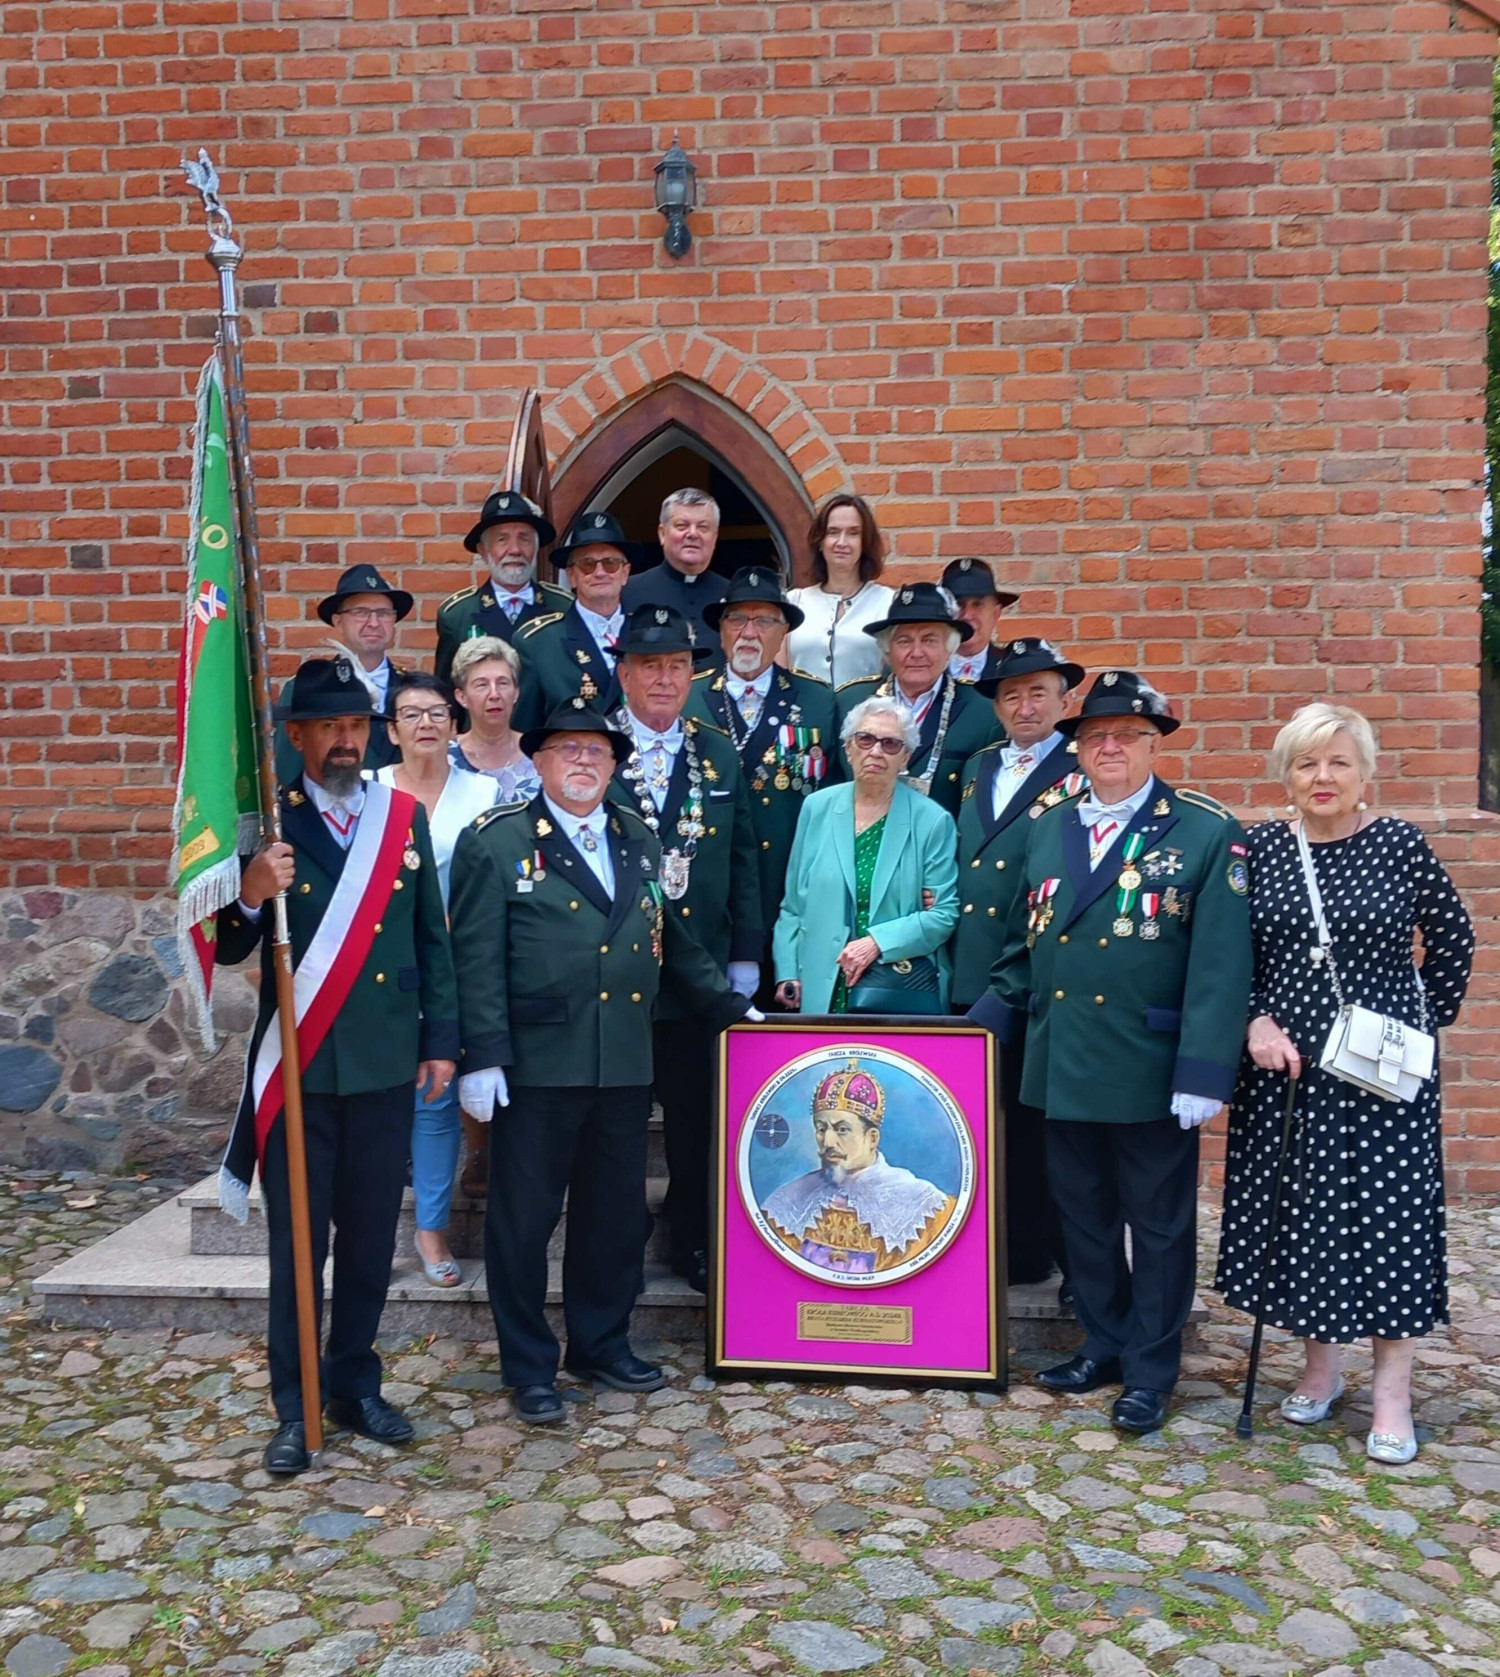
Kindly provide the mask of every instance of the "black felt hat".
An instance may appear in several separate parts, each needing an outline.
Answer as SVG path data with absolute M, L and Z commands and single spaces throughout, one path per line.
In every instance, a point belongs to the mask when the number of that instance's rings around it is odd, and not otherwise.
M 342 601 L 349 596 L 370 593 L 384 594 L 391 600 L 398 621 L 410 614 L 415 601 L 409 592 L 394 588 L 386 582 L 374 566 L 367 564 L 359 564 L 349 568 L 342 574 L 333 593 L 320 601 L 316 609 L 319 617 L 326 623 L 330 624 Z
M 562 733 L 595 733 L 603 735 L 609 740 L 617 765 L 627 760 L 634 752 L 634 742 L 628 735 L 611 727 L 607 719 L 581 697 L 575 696 L 553 709 L 542 725 L 524 732 L 520 739 L 521 751 L 530 758 L 554 735 Z
M 993 697 L 1002 682 L 1011 678 L 1053 669 L 1063 674 L 1069 691 L 1084 681 L 1086 672 L 1082 666 L 1066 660 L 1050 642 L 1040 637 L 1019 637 L 998 648 L 999 660 L 994 677 L 977 680 L 974 684 L 976 690 L 986 697 Z
M 1100 673 L 1085 696 L 1079 712 L 1058 722 L 1058 730 L 1070 737 L 1074 735 L 1080 722 L 1091 717 L 1140 715 L 1149 721 L 1165 736 L 1174 732 L 1182 725 L 1171 715 L 1166 697 L 1136 673 L 1126 670 L 1107 670 Z
M 535 502 L 515 491 L 496 491 L 485 500 L 479 519 L 464 538 L 464 546 L 471 553 L 477 552 L 480 538 L 487 529 L 503 523 L 522 523 L 531 526 L 537 533 L 541 547 L 555 541 L 556 529 Z
M 570 554 L 580 548 L 601 545 L 617 548 L 634 567 L 642 557 L 641 545 L 627 539 L 618 520 L 607 511 L 591 510 L 580 515 L 569 532 L 564 542 L 554 549 L 551 556 L 554 564 L 561 566 L 566 565 Z
M 1014 604 L 1019 598 L 1018 594 L 998 588 L 989 564 L 985 560 L 967 557 L 949 562 L 941 575 L 941 585 L 945 587 L 957 598 L 979 598 L 989 596 L 995 596 L 1002 607 Z
M 309 659 L 299 667 L 281 703 L 274 707 L 273 715 L 277 721 L 303 721 L 362 715 L 385 720 L 384 713 L 376 710 L 368 689 L 358 675 L 350 657 Z
M 929 582 L 906 584 L 897 590 L 886 617 L 863 626 L 866 634 L 873 636 L 885 630 L 909 624 L 938 623 L 954 628 L 959 632 L 962 642 L 967 642 L 975 631 L 958 617 L 953 597 L 945 587 Z
M 805 619 L 805 613 L 787 599 L 782 589 L 779 576 L 774 568 L 762 565 L 745 567 L 735 572 L 722 599 L 702 608 L 702 619 L 711 629 L 718 630 L 723 611 L 731 605 L 750 603 L 763 603 L 775 606 L 781 611 L 790 630 L 799 627 Z
M 693 654 L 695 661 L 705 661 L 713 657 L 713 649 L 699 644 L 695 627 L 684 615 L 671 607 L 643 605 L 631 612 L 626 620 L 617 645 L 617 656 L 639 655 L 644 656 L 687 651 Z

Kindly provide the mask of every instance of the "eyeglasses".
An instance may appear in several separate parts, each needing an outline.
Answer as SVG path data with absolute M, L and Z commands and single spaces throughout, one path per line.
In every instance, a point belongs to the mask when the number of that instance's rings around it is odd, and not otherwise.
M 404 706 L 394 712 L 395 720 L 400 723 L 413 726 L 426 722 L 431 722 L 440 725 L 450 719 L 450 713 L 446 707 L 423 708 Z
M 370 622 L 381 623 L 394 622 L 396 618 L 395 610 L 386 608 L 346 608 L 334 615 L 349 617 L 357 622 Z
M 587 744 L 576 742 L 568 742 L 558 745 L 545 745 L 538 749 L 557 752 L 565 762 L 593 764 L 614 756 L 613 750 L 606 744 Z
M 861 751 L 879 750 L 888 756 L 898 755 L 907 749 L 905 740 L 900 737 L 880 735 L 865 731 L 857 731 L 852 736 L 852 743 Z
M 720 626 L 741 627 L 753 627 L 768 630 L 778 629 L 785 626 L 785 620 L 779 612 L 773 616 L 753 615 L 730 611 L 724 611 L 720 617 Z
M 585 558 L 570 558 L 568 568 L 587 575 L 601 570 L 612 575 L 629 568 L 628 561 L 622 557 L 614 556 L 594 557 Z
M 1149 738 L 1156 730 L 1149 727 L 1125 730 L 1115 729 L 1096 729 L 1085 732 L 1080 730 L 1077 737 L 1077 742 L 1080 747 L 1097 743 L 1111 742 L 1125 746 Z

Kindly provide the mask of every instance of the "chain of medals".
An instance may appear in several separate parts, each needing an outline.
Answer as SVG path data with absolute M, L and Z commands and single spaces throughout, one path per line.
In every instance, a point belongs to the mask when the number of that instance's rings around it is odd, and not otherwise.
M 949 676 L 945 676 L 946 687 L 936 731 L 927 758 L 927 773 L 919 776 L 908 773 L 902 777 L 924 796 L 928 796 L 949 726 L 952 708 L 959 684 Z M 893 696 L 897 693 L 897 686 L 893 676 L 890 683 L 890 691 Z
M 1136 831 L 1126 841 L 1122 857 L 1124 865 L 1118 877 L 1116 915 L 1112 928 L 1114 935 L 1121 938 L 1132 936 L 1135 928 L 1131 916 L 1137 894 L 1143 883 L 1143 876 L 1134 864 L 1144 846 L 1145 834 Z M 1146 933 L 1143 927 L 1143 936 L 1154 937 L 1158 932 Z
M 688 791 L 676 830 L 685 843 L 662 851 L 659 880 L 663 893 L 673 901 L 686 895 L 690 880 L 690 872 L 698 841 L 706 830 L 704 820 L 703 767 L 693 730 L 684 723 L 682 749 L 687 767 Z M 660 789 L 664 796 L 670 781 L 670 768 L 664 776 L 648 777 L 638 748 L 621 770 L 622 777 L 631 785 L 643 818 L 652 832 L 660 836 L 661 815 L 653 792 Z M 628 714 L 622 710 L 617 720 L 623 731 L 632 732 Z

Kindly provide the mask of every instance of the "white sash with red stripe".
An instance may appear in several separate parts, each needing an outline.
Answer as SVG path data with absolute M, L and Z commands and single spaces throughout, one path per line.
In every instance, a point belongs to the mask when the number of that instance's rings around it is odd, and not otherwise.
M 294 971 L 294 994 L 300 1065 L 310 1065 L 347 998 L 373 944 L 376 926 L 385 912 L 407 847 L 411 843 L 415 798 L 375 781 L 366 781 L 363 809 L 341 874 L 320 923 Z M 263 1160 L 267 1137 L 284 1104 L 279 1013 L 274 1007 L 261 1036 L 249 1073 L 257 1162 Z M 240 1219 L 240 1190 L 248 1199 L 248 1186 L 221 1172 L 221 1205 Z

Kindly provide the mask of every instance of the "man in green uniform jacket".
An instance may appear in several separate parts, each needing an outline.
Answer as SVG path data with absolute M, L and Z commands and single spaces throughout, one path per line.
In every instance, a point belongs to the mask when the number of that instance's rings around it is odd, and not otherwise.
M 536 800 L 487 812 L 460 836 L 452 864 L 451 909 L 460 992 L 465 1073 L 459 1095 L 470 1116 L 494 1122 L 485 1231 L 486 1272 L 505 1379 L 516 1389 L 517 1414 L 530 1423 L 561 1422 L 565 1412 L 555 1384 L 559 1345 L 546 1320 L 547 1245 L 568 1195 L 564 1288 L 568 1368 L 619 1390 L 652 1391 L 663 1383 L 662 1370 L 632 1355 L 628 1337 L 631 1310 L 642 1284 L 648 1123 L 654 1074 L 652 1014 L 662 988 L 716 1032 L 746 1013 L 749 1005 L 677 919 L 664 915 L 658 839 L 637 816 L 606 801 L 611 771 L 633 751 L 631 741 L 575 697 L 522 739 L 545 788 Z
M 769 968 L 771 926 L 784 893 L 787 866 L 804 797 L 828 782 L 838 758 L 834 695 L 825 682 L 781 668 L 774 662 L 788 633 L 804 620 L 801 610 L 786 599 L 774 570 L 754 565 L 734 574 L 724 600 L 704 608 L 704 620 L 719 637 L 726 667 L 697 674 L 685 713 L 706 721 L 727 735 L 738 753 L 748 791 L 751 820 L 758 851 L 760 898 L 767 940 L 761 955 L 763 991 L 774 989 Z
M 643 606 L 627 617 L 617 671 L 625 699 L 614 720 L 635 748 L 616 773 L 610 797 L 639 815 L 662 842 L 661 882 L 665 913 L 704 948 L 735 990 L 751 998 L 758 988 L 765 935 L 759 888 L 757 852 L 748 794 L 737 751 L 726 733 L 682 713 L 691 688 L 695 657 L 702 654 L 693 625 L 670 606 Z M 714 1079 L 713 1034 L 669 995 L 658 1009 L 655 1031 L 656 1091 L 662 1106 L 669 1184 L 662 1213 L 671 1231 L 672 1268 L 701 1291 L 706 1281 L 708 1165 Z
M 1081 1355 L 1039 1376 L 1049 1389 L 1081 1393 L 1118 1381 L 1124 1388 L 1111 1413 L 1116 1426 L 1135 1433 L 1160 1427 L 1179 1371 L 1182 1333 L 1195 1289 L 1198 1125 L 1214 1116 L 1232 1096 L 1245 1035 L 1252 964 L 1244 835 L 1238 823 L 1215 801 L 1158 780 L 1152 766 L 1161 737 L 1179 727 L 1161 694 L 1133 672 L 1109 670 L 1093 684 L 1079 715 L 1059 724 L 1075 738 L 1091 792 L 1050 809 L 1033 824 L 1024 861 L 1026 894 L 1016 899 L 992 988 L 969 1014 L 1005 1039 L 1025 1020 L 1026 1047 L 1021 1097 L 1048 1116 L 1047 1159 L 1085 1342 Z M 1126 1264 L 1124 1230 L 1131 1230 L 1132 1262 Z
M 1064 659 L 1046 640 L 1028 636 L 1009 643 L 998 655 L 996 676 L 976 681 L 976 690 L 992 699 L 1009 742 L 985 747 L 964 766 L 962 803 L 958 820 L 960 916 L 951 945 L 953 972 L 951 997 L 955 1012 L 963 1013 L 987 991 L 1017 894 L 1024 894 L 1024 858 L 1033 823 L 1047 809 L 1080 791 L 1085 783 L 1071 742 L 1057 727 L 1085 671 Z M 1020 1099 L 1024 1043 L 1018 1038 L 1000 1047 L 1000 1068 L 1005 1137 L 1007 1275 L 1011 1284 L 1041 1283 L 1064 1258 L 1061 1235 L 1046 1176 L 1044 1114 Z
M 961 798 L 961 776 L 965 762 L 978 750 L 1004 737 L 991 704 L 969 684 L 956 681 L 947 669 L 952 654 L 973 632 L 959 620 L 951 594 L 932 583 L 914 583 L 899 588 L 886 617 L 866 626 L 864 631 L 877 639 L 891 669 L 886 676 L 846 682 L 836 691 L 839 725 L 858 703 L 874 694 L 896 698 L 918 725 L 920 740 L 906 770 L 906 779 L 957 817 Z M 841 771 L 848 776 L 846 758 Z
M 571 602 L 565 591 L 535 579 L 539 552 L 555 539 L 555 529 L 537 504 L 515 491 L 496 491 L 486 499 L 479 518 L 465 537 L 464 548 L 481 559 L 488 574 L 487 580 L 456 591 L 438 609 L 435 674 L 450 682 L 452 662 L 459 645 L 467 639 L 491 635 L 512 643 L 523 628 L 540 617 L 566 609 Z
M 269 899 L 283 890 L 299 989 L 308 975 L 324 974 L 300 1027 L 304 1124 L 318 1316 L 331 1222 L 338 1229 L 330 1326 L 323 1364 L 327 1407 L 335 1423 L 387 1443 L 410 1440 L 411 1424 L 380 1396 L 381 1362 L 373 1347 L 386 1297 L 409 1155 L 414 1083 L 434 1100 L 450 1083 L 458 1053 L 458 1004 L 442 899 L 423 806 L 410 795 L 362 781 L 359 768 L 373 719 L 370 696 L 346 658 L 303 663 L 277 713 L 303 766 L 280 802 L 284 842 L 266 848 L 244 869 L 240 900 L 217 915 L 216 963 L 235 964 L 261 949 L 259 1011 L 249 1050 L 250 1071 L 221 1172 L 221 1199 L 243 1220 L 253 1171 L 260 1169 L 271 1249 L 268 1342 L 272 1400 L 281 1424 L 265 1449 L 264 1465 L 271 1473 L 297 1473 L 308 1467 L 300 1379 L 284 1124 L 265 1056 L 279 1056 Z M 351 948 L 368 950 L 352 972 L 338 954 Z
M 626 539 L 618 521 L 608 512 L 589 511 L 581 515 L 564 545 L 554 550 L 554 560 L 564 565 L 573 596 L 565 609 L 535 619 L 524 628 L 516 644 L 523 660 L 521 692 L 512 721 L 519 730 L 541 725 L 554 709 L 576 695 L 606 715 L 618 706 L 621 694 L 615 671 L 618 641 L 625 623 L 620 598 L 641 549 Z
M 960 681 L 994 683 L 1003 651 L 993 643 L 1001 613 L 1020 598 L 1016 593 L 998 588 L 990 565 L 984 559 L 964 558 L 949 563 L 941 574 L 941 585 L 953 595 L 959 617 L 971 630 L 970 640 L 950 659 L 949 672 Z

